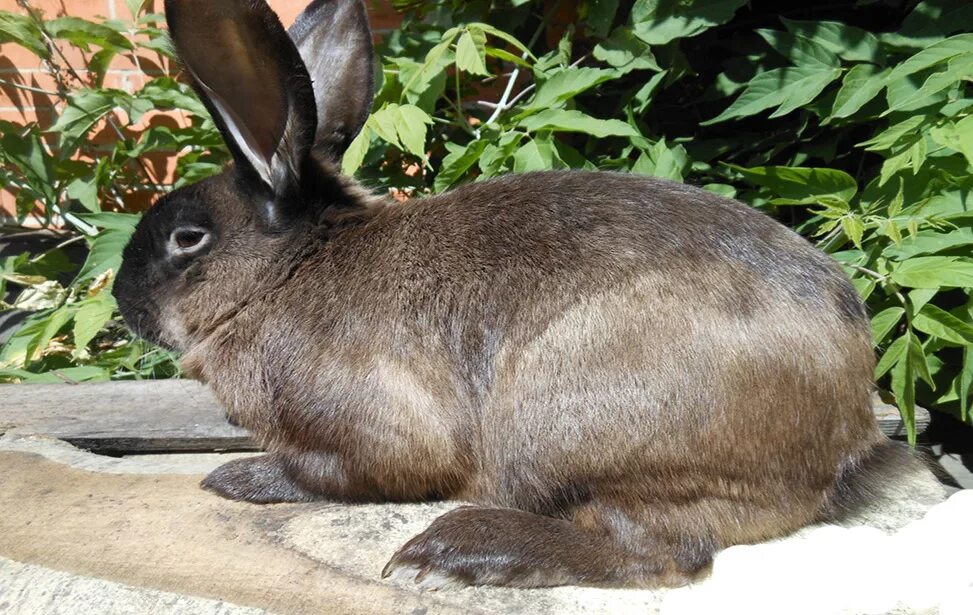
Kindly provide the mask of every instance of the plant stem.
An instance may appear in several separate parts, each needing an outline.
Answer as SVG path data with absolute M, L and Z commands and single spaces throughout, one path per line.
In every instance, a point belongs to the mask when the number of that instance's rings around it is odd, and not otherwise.
M 30 259 L 29 263 L 35 263 L 43 259 L 46 255 L 55 250 L 63 248 L 74 243 L 76 243 L 85 239 L 85 235 L 77 235 L 66 240 Z
M 877 272 L 862 266 L 848 263 L 845 263 L 848 267 L 874 278 L 884 285 L 887 285 L 894 295 L 906 310 L 907 319 L 910 320 L 909 315 L 909 305 L 905 296 L 901 293 L 901 289 L 888 277 Z
M 0 84 L 12 87 L 17 89 L 53 96 L 59 96 L 59 92 L 21 84 L 0 78 Z

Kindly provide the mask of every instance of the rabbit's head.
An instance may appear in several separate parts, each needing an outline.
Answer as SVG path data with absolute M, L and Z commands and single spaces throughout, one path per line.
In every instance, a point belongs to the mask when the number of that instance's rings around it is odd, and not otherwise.
M 314 0 L 287 32 L 264 0 L 166 0 L 165 9 L 172 39 L 192 84 L 209 110 L 232 153 L 235 162 L 217 176 L 172 192 L 159 200 L 141 221 L 125 251 L 115 288 L 124 319 L 137 334 L 170 347 L 184 348 L 286 273 L 289 254 L 310 229 L 362 206 L 363 195 L 337 173 L 338 160 L 366 119 L 372 100 L 372 43 L 365 10 L 360 0 Z

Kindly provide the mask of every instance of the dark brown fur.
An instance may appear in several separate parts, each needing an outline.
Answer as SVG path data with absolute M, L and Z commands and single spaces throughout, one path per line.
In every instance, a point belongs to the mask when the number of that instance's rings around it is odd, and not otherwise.
M 185 351 L 186 372 L 209 383 L 235 420 L 261 437 L 270 454 L 225 465 L 206 478 L 203 486 L 228 497 L 258 502 L 311 500 L 391 501 L 454 498 L 477 504 L 446 514 L 395 554 L 387 571 L 412 571 L 426 584 L 485 583 L 530 586 L 561 584 L 642 585 L 682 583 L 704 569 L 719 548 L 783 535 L 841 510 L 882 439 L 870 410 L 873 356 L 867 319 L 853 288 L 834 263 L 790 230 L 746 206 L 691 187 L 657 179 L 612 173 L 558 172 L 511 176 L 400 204 L 369 196 L 332 172 L 330 161 L 312 154 L 306 165 L 329 180 L 319 203 L 281 228 L 264 219 L 234 169 L 169 197 L 139 226 L 118 281 L 119 299 L 129 324 L 144 334 Z M 216 236 L 213 247 L 183 270 L 158 265 L 158 240 L 176 220 L 199 218 L 201 202 Z

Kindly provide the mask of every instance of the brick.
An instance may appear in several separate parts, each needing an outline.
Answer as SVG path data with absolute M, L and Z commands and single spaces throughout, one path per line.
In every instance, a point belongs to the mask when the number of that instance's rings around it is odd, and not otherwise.
M 0 75 L 0 79 L 7 83 L 0 83 L 0 107 L 15 107 L 27 109 L 38 107 L 50 107 L 59 101 L 57 95 L 48 94 L 36 91 L 18 88 L 17 85 L 53 92 L 56 91 L 56 82 L 48 73 L 39 71 L 7 73 Z
M 370 23 L 373 29 L 379 30 L 395 28 L 401 23 L 401 16 L 392 6 L 388 0 L 366 0 L 366 6 L 368 10 Z M 285 27 L 289 27 L 309 2 L 304 0 L 269 0 L 270 6 L 277 14 Z
M 67 15 L 87 19 L 92 19 L 96 17 L 106 17 L 110 15 L 109 0 L 31 0 L 31 6 L 42 11 L 47 18 Z M 12 0 L 3 0 L 3 5 L 11 4 L 16 5 Z M 23 12 L 18 8 L 18 12 Z
M 282 23 L 285 27 L 289 27 L 303 10 L 307 3 L 302 1 L 286 0 L 269 0 L 268 5 L 276 12 Z
M 0 108 L 0 120 L 23 124 L 35 121 L 42 127 L 50 126 L 53 122 L 56 115 L 53 108 L 24 109 L 8 108 Z
M 153 188 L 144 188 L 142 189 L 128 191 L 122 195 L 122 199 L 125 205 L 125 210 L 131 212 L 141 212 L 149 209 L 161 193 Z
M 369 20 L 371 28 L 376 31 L 383 31 L 397 28 L 402 23 L 402 15 L 396 11 L 388 0 L 373 0 L 367 3 L 369 15 Z
M 5 189 L 0 189 L 0 217 L 5 218 L 13 218 L 15 214 L 15 204 L 14 195 L 4 188 Z
M 36 121 L 43 127 L 51 126 L 58 115 L 56 96 L 26 91 L 10 85 L 0 85 L 0 119 L 20 123 Z M 145 51 L 138 54 L 137 62 L 130 54 L 116 55 L 105 77 L 104 86 L 132 91 L 154 77 L 177 70 L 155 52 Z M 56 85 L 42 60 L 28 50 L 13 44 L 0 45 L 0 79 L 44 90 L 56 91 Z M 131 18 L 124 0 L 32 0 L 32 5 L 43 11 L 47 18 L 68 15 L 96 21 L 103 17 L 127 20 Z M 91 54 L 61 41 L 54 61 L 63 67 L 72 67 L 79 75 L 83 83 L 67 78 L 71 88 L 91 84 L 91 74 L 84 68 Z M 366 0 L 370 22 L 378 40 L 390 29 L 398 27 L 403 17 L 392 8 L 390 0 Z M 126 137 L 134 136 L 149 126 L 166 125 L 175 126 L 189 124 L 184 114 L 152 112 L 147 114 L 135 125 L 124 129 L 127 119 L 121 111 L 112 114 L 117 117 Z M 103 120 L 92 132 L 84 152 L 77 159 L 93 162 L 95 158 L 110 150 L 119 137 Z M 143 162 L 150 171 L 153 181 L 168 183 L 173 181 L 178 154 L 161 152 L 148 155 Z M 269 0 L 271 7 L 277 12 L 285 26 L 290 26 L 310 0 Z M 154 188 L 147 186 L 125 194 L 126 207 L 136 211 L 145 210 L 157 196 Z M 0 212 L 8 216 L 14 212 L 14 196 L 8 191 L 0 190 Z M 14 0 L 0 0 L 0 9 L 23 13 Z M 162 0 L 149 0 L 146 10 L 150 12 L 162 12 Z M 491 95 L 496 84 L 486 84 L 479 95 Z M 50 143 L 56 142 L 52 134 L 44 139 Z
M 19 45 L 12 43 L 6 43 L 0 46 L 0 63 L 5 67 L 15 67 L 23 69 L 38 69 L 43 68 L 43 61 L 35 54 L 31 51 Z
M 154 152 L 148 154 L 141 159 L 150 172 L 153 183 L 162 184 L 172 184 L 175 180 L 175 174 L 177 161 L 179 156 L 176 152 L 170 153 Z
M 140 71 L 150 74 L 167 74 L 170 70 L 168 60 L 158 54 L 148 50 L 144 50 L 134 56 L 129 53 L 117 55 L 113 60 L 108 70 Z

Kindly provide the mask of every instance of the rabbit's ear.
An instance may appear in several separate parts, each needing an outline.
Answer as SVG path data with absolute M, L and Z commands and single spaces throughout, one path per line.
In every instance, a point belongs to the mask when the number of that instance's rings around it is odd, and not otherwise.
M 373 99 L 373 56 L 372 37 L 364 4 L 359 0 L 314 0 L 297 19 L 289 31 L 307 67 L 312 79 L 317 111 L 317 130 L 315 138 L 315 148 L 333 159 L 339 159 L 361 128 L 368 116 Z
M 193 79 L 196 88 L 215 119 L 241 170 L 246 177 L 259 179 L 270 189 L 275 202 L 284 203 L 299 190 L 300 172 L 312 145 L 316 126 L 316 115 L 313 91 L 308 73 L 294 44 L 277 17 L 263 0 L 165 0 L 165 8 L 171 36 L 181 60 Z

